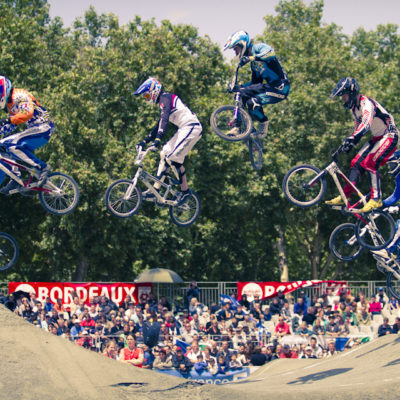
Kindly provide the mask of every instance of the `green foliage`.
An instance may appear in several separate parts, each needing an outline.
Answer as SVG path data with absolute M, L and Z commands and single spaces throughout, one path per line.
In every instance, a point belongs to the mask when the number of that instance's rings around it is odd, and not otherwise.
M 233 66 L 226 63 L 218 46 L 207 37 L 201 37 L 193 26 L 143 20 L 138 16 L 122 27 L 114 14 L 99 15 L 92 6 L 71 30 L 64 28 L 59 18 L 49 19 L 47 1 L 10 0 L 0 3 L 0 55 L 1 73 L 10 77 L 16 87 L 24 87 L 33 92 L 50 112 L 57 128 L 50 142 L 37 153 L 55 169 L 68 173 L 76 179 L 81 191 L 80 205 L 73 213 L 61 218 L 46 214 L 35 199 L 20 197 L 2 197 L 2 229 L 16 236 L 21 248 L 21 259 L 17 266 L 5 275 L 9 279 L 50 280 L 132 280 L 144 268 L 165 267 L 174 269 L 186 279 L 217 280 L 278 280 L 280 276 L 276 246 L 280 227 L 285 233 L 289 279 L 326 278 L 363 279 L 376 277 L 372 259 L 366 255 L 350 269 L 332 259 L 328 247 L 329 233 L 345 218 L 321 206 L 303 210 L 291 206 L 283 197 L 281 183 L 284 175 L 293 164 L 308 163 L 322 167 L 329 161 L 329 155 L 352 127 L 351 117 L 338 102 L 327 99 L 334 85 L 343 76 L 354 75 L 368 95 L 374 96 L 399 119 L 396 95 L 399 91 L 399 36 L 395 25 L 379 26 L 376 32 L 356 31 L 352 37 L 344 35 L 339 26 L 322 24 L 323 1 L 316 1 L 307 6 L 300 0 L 280 1 L 275 16 L 265 16 L 266 29 L 255 41 L 263 41 L 273 46 L 291 81 L 291 93 L 288 99 L 276 105 L 264 107 L 271 121 L 262 170 L 258 173 L 250 167 L 247 148 L 240 143 L 223 142 L 209 128 L 209 117 L 215 108 L 232 101 L 225 88 L 233 73 Z M 186 160 L 189 183 L 201 196 L 202 210 L 199 220 L 190 228 L 178 228 L 169 221 L 168 211 L 145 204 L 139 214 L 126 220 L 117 219 L 106 212 L 103 198 L 107 187 L 113 180 L 134 175 L 134 147 L 155 125 L 160 112 L 132 94 L 149 75 L 159 78 L 166 89 L 177 93 L 198 116 L 203 126 L 203 136 Z M 239 72 L 242 83 L 250 80 L 248 66 Z M 158 159 L 154 157 L 146 161 L 146 168 L 155 171 Z M 350 158 L 343 157 L 341 165 L 348 166 Z M 331 186 L 328 196 L 337 194 Z M 392 187 L 389 180 L 384 187 Z

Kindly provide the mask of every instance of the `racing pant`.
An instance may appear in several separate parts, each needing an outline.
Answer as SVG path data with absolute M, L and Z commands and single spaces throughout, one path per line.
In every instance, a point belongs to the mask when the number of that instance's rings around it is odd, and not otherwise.
M 394 126 L 394 130 L 391 130 L 383 136 L 374 137 L 363 146 L 351 162 L 351 168 L 349 176 L 349 180 L 356 186 L 365 171 L 369 172 L 371 195 L 371 199 L 376 200 L 381 199 L 382 195 L 379 172 L 378 167 L 385 165 L 388 159 L 396 150 L 398 139 L 397 129 Z M 344 192 L 347 198 L 353 193 L 354 189 L 349 184 L 344 187 Z
M 173 165 L 177 166 L 182 165 L 186 156 L 192 149 L 201 137 L 202 133 L 202 127 L 199 121 L 184 126 L 178 129 L 174 136 L 164 145 L 162 150 L 160 153 L 160 162 L 158 167 L 157 176 L 160 180 L 167 168 Z
M 46 167 L 48 165 L 33 154 L 34 150 L 42 146 L 48 142 L 55 127 L 53 122 L 49 121 L 48 122 L 35 125 L 32 125 L 22 132 L 10 135 L 5 138 L 0 140 L 0 145 L 4 147 L 11 156 L 18 160 L 20 160 L 31 166 L 40 170 Z M 4 171 L 0 171 L 0 184 L 3 182 L 5 175 Z M 7 164 L 6 168 L 10 168 Z
M 268 120 L 267 116 L 265 116 L 262 105 L 267 104 L 274 104 L 286 99 L 289 94 L 290 88 L 290 84 L 288 80 L 282 80 L 277 86 L 262 83 L 250 84 L 249 86 L 241 87 L 240 90 L 243 105 L 247 106 L 252 119 L 260 122 L 264 122 Z

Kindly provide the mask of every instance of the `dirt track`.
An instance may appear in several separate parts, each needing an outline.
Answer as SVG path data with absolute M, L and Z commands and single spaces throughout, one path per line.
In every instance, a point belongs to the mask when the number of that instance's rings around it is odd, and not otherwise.
M 98 399 L 116 400 L 135 399 L 221 399 L 225 400 L 244 399 L 305 399 L 310 400 L 328 397 L 332 399 L 399 399 L 398 388 L 400 381 L 400 337 L 393 335 L 372 342 L 328 360 L 279 360 L 262 367 L 247 380 L 237 384 L 223 386 L 203 385 L 194 384 L 183 379 L 172 377 L 152 371 L 138 369 L 103 357 L 41 330 L 29 324 L 0 305 L 0 400 L 19 399 L 35 400 L 52 399 Z

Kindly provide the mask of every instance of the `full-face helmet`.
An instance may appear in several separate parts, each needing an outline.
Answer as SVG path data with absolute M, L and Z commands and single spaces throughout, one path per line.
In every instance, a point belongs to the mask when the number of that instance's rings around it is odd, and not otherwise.
M 0 108 L 3 109 L 5 108 L 7 100 L 12 90 L 12 84 L 10 80 L 4 76 L 0 76 Z
M 343 105 L 346 109 L 351 109 L 355 104 L 356 106 L 357 96 L 359 93 L 359 86 L 356 80 L 350 77 L 346 77 L 339 81 L 336 86 L 332 92 L 330 96 L 331 98 L 337 96 L 342 96 L 345 94 L 349 94 L 349 99 Z
M 396 177 L 400 172 L 400 150 L 398 150 L 388 159 L 387 163 L 389 170 L 389 174 L 390 174 Z
M 149 77 L 148 79 L 141 84 L 135 92 L 134 94 L 137 95 L 143 95 L 144 99 L 154 105 L 156 103 L 159 96 L 162 88 L 162 84 L 155 78 L 153 77 Z
M 234 33 L 229 37 L 225 45 L 224 46 L 223 50 L 231 49 L 237 46 L 241 48 L 239 55 L 239 59 L 244 56 L 246 52 L 250 45 L 251 41 L 249 36 L 247 32 L 246 32 L 242 30 Z

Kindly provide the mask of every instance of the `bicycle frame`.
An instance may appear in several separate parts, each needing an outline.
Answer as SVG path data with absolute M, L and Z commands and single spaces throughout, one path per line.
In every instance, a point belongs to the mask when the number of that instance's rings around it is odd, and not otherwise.
M 165 205 L 176 206 L 178 201 L 174 200 L 168 199 L 168 196 L 174 196 L 176 193 L 172 187 L 171 182 L 172 178 L 168 176 L 170 182 L 169 184 L 162 181 L 145 171 L 143 167 L 143 162 L 148 153 L 150 148 L 146 149 L 148 150 L 143 151 L 139 151 L 138 155 L 134 164 L 139 166 L 132 181 L 132 185 L 130 186 L 125 194 L 124 199 L 129 199 L 139 180 L 143 183 L 150 191 L 155 197 L 155 201 L 161 204 Z M 160 190 L 156 190 L 153 185 L 157 182 L 160 186 Z M 163 194 L 160 193 L 163 191 Z
M 391 258 L 391 260 L 387 261 L 382 257 L 376 254 L 373 254 L 373 258 L 376 260 L 380 267 L 384 269 L 387 272 L 391 272 L 396 278 L 396 279 L 400 280 L 400 275 L 399 270 L 400 272 L 400 266 L 396 258 Z M 394 267 L 390 266 L 394 264 Z
M 34 169 L 21 164 L 17 162 L 12 159 L 8 158 L 2 153 L 0 153 L 0 170 L 2 171 L 13 180 L 17 182 L 25 190 L 30 190 L 37 191 L 50 192 L 51 190 L 38 186 L 40 182 L 36 181 L 33 181 L 34 173 Z M 3 163 L 6 163 L 30 174 L 28 181 L 24 182 L 21 178 L 6 167 Z M 20 192 L 19 188 L 10 191 L 9 194 L 14 194 Z

